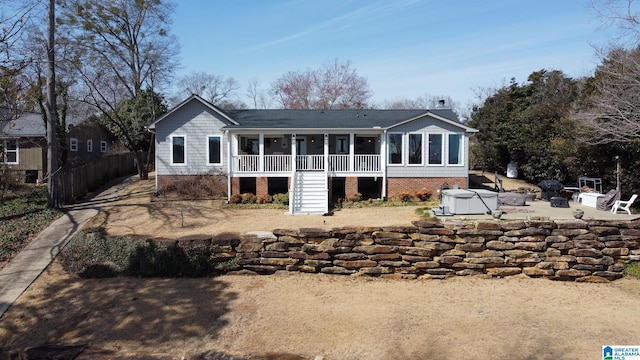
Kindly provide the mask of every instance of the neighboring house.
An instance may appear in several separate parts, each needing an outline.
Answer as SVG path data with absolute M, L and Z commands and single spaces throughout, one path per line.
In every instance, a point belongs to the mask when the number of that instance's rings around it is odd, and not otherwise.
M 194 94 L 148 126 L 156 135 L 156 190 L 186 177 L 206 174 L 227 173 L 228 195 L 252 192 L 258 196 L 289 192 L 291 213 L 327 213 L 329 200 L 346 199 L 359 191 L 366 198 L 392 198 L 403 192 L 413 193 L 425 189 L 435 195 L 442 186 L 468 188 L 468 157 L 469 135 L 478 131 L 460 123 L 452 110 L 442 108 L 427 110 L 223 110 Z
M 4 164 L 17 173 L 19 178 L 28 183 L 42 182 L 47 173 L 47 153 L 46 130 L 41 113 L 20 111 L 16 112 L 0 106 L 0 146 L 2 150 L 0 157 L 0 164 Z M 96 160 L 107 154 L 114 145 L 114 137 L 94 118 L 90 119 L 68 118 L 68 131 L 66 140 L 69 166 L 76 166 Z

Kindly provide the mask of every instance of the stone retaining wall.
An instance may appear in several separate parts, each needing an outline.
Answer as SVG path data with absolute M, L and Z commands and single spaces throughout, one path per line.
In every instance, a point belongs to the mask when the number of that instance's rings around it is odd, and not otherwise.
M 239 236 L 220 235 L 212 240 L 218 261 L 236 259 L 235 272 L 246 273 L 271 274 L 281 270 L 314 273 L 376 276 L 394 278 L 443 278 L 451 276 L 484 275 L 500 277 L 521 274 L 558 280 L 599 282 L 621 278 L 624 263 L 640 260 L 640 222 L 624 222 L 572 220 L 568 221 L 452 221 L 440 222 L 418 221 L 408 226 L 378 227 L 347 227 L 330 230 L 316 229 L 287 230 L 279 229 L 269 232 L 253 232 Z

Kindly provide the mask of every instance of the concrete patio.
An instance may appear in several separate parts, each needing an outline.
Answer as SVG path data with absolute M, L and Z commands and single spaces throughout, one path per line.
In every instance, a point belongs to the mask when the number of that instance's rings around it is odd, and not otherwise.
M 525 206 L 500 206 L 499 209 L 503 212 L 501 220 L 525 220 L 537 217 L 542 217 L 554 220 L 563 220 L 574 219 L 573 214 L 574 210 L 579 209 L 584 211 L 583 220 L 605 220 L 628 221 L 640 219 L 640 214 L 627 215 L 624 211 L 619 211 L 616 215 L 608 211 L 601 211 L 591 207 L 569 201 L 569 208 L 561 208 L 551 207 L 550 202 L 542 200 L 536 200 L 534 201 L 528 201 Z M 491 215 L 484 214 L 474 215 L 459 214 L 451 216 L 438 216 L 441 220 L 452 219 L 459 219 L 463 218 L 468 220 L 481 219 L 494 219 Z

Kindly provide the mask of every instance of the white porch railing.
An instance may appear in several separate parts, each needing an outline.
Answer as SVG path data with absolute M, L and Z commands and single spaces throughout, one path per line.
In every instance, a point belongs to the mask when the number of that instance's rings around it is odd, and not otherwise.
M 286 172 L 291 171 L 291 155 L 264 155 L 264 172 Z
M 345 172 L 349 171 L 349 155 L 329 155 L 329 170 L 335 172 Z
M 296 155 L 296 170 L 307 171 L 320 171 L 324 170 L 324 155 Z
M 354 167 L 355 167 L 354 171 L 359 172 L 375 172 L 380 171 L 381 167 L 380 166 L 380 155 L 355 155 L 354 163 Z
M 351 155 L 337 155 L 331 154 L 329 157 L 329 171 L 336 172 L 379 172 L 381 169 L 381 155 L 377 154 L 367 155 L 353 155 L 353 169 L 351 169 L 350 163 Z M 292 170 L 292 155 L 263 155 L 264 166 L 261 171 L 265 173 L 288 172 Z M 255 173 L 260 172 L 260 155 L 238 155 L 233 157 L 233 171 L 241 173 L 244 172 L 250 172 Z M 304 171 L 324 171 L 324 155 L 296 155 L 296 169 Z

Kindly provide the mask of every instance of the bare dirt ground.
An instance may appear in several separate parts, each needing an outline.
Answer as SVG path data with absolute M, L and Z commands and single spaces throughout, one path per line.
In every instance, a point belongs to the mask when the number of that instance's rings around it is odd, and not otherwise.
M 492 279 L 475 277 L 444 280 L 391 280 L 357 277 L 304 274 L 278 274 L 270 276 L 223 276 L 200 279 L 141 279 L 135 278 L 81 279 L 66 273 L 58 262 L 54 262 L 11 307 L 0 320 L 0 350 L 17 350 L 44 344 L 88 344 L 89 348 L 80 356 L 86 359 L 150 355 L 169 359 L 194 358 L 206 351 L 252 358 L 269 352 L 295 354 L 311 359 L 321 355 L 326 359 L 601 359 L 602 344 L 639 345 L 640 338 L 640 280 L 624 279 L 606 284 L 569 283 L 519 277 Z M 97 204 L 103 209 L 92 225 L 104 225 L 111 234 L 142 234 L 175 238 L 184 235 L 226 231 L 266 230 L 280 228 L 361 225 L 407 224 L 414 215 L 411 208 L 373 208 L 338 211 L 333 217 L 283 215 L 283 210 L 217 210 L 199 202 L 186 204 L 182 211 L 189 214 L 182 225 L 176 204 L 150 201 L 153 182 L 134 181 L 116 188 L 115 198 Z

